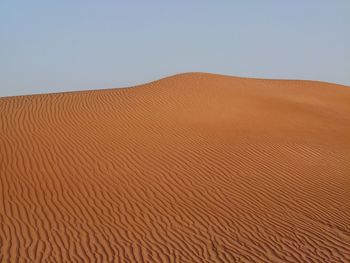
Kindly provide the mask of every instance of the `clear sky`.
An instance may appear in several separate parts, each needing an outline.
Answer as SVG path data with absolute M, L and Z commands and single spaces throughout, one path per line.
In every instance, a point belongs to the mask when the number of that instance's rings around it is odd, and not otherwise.
M 51 1 L 43 0 L 1 0 L 0 5 L 0 96 L 129 86 L 146 82 L 177 73 L 192 71 L 199 71 L 249 77 L 300 79 L 318 80 L 350 85 L 350 0 L 295 0 L 291 1 L 271 0 L 243 0 L 239 1 L 225 0 L 218 1 L 208 0 L 141 0 L 116 1 L 70 0 Z

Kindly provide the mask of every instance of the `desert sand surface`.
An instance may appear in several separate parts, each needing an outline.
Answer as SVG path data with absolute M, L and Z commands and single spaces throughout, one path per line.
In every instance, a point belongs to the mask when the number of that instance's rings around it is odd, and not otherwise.
M 350 87 L 333 84 L 310 81 L 249 79 L 202 73 L 187 73 L 165 78 L 151 83 L 129 88 L 11 97 L 0 98 L 0 262 L 328 262 L 350 262 Z

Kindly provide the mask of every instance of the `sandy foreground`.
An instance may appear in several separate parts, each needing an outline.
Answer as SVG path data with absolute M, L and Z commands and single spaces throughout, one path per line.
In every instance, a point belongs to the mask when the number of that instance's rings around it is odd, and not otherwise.
M 321 82 L 248 79 L 200 73 L 187 73 L 131 88 L 0 98 L 0 262 L 149 262 L 350 262 L 350 87 Z

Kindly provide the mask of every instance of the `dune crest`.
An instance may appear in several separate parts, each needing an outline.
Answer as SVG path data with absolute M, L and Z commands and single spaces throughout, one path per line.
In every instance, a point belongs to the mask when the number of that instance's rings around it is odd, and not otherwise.
M 350 87 L 320 82 L 250 79 L 199 73 L 177 75 L 133 88 L 89 91 L 0 98 L 0 262 L 26 262 L 118 262 L 350 262 Z

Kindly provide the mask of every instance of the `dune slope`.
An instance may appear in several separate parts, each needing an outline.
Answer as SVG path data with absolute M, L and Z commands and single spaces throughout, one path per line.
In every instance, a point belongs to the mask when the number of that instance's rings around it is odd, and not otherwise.
M 23 262 L 193 262 L 350 262 L 350 87 L 318 82 L 247 79 L 200 73 L 178 75 L 133 88 L 0 98 L 0 261 Z

